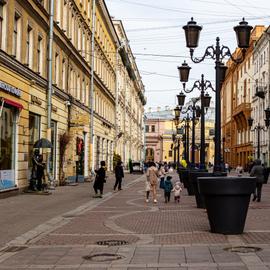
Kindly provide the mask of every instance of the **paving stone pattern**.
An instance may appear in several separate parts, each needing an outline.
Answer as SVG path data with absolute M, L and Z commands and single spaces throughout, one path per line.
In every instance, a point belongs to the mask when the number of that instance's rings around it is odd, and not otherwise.
M 162 192 L 159 191 L 158 203 L 146 202 L 144 188 L 145 176 L 126 175 L 123 190 L 119 192 L 113 192 L 110 188 L 113 183 L 113 178 L 106 187 L 106 193 L 102 199 L 94 199 L 89 197 L 89 201 L 74 209 L 48 220 L 43 224 L 39 224 L 39 229 L 35 228 L 11 241 L 8 245 L 22 244 L 26 248 L 16 252 L 4 252 L 0 250 L 0 270 L 7 269 L 98 269 L 136 270 L 140 269 L 157 270 L 171 270 L 175 269 L 186 270 L 270 270 L 270 185 L 263 186 L 263 199 L 261 203 L 251 202 L 246 223 L 245 231 L 243 235 L 232 236 L 210 233 L 206 210 L 196 208 L 195 197 L 187 195 L 185 190 L 182 195 L 180 204 L 172 202 L 165 204 Z M 224 249 L 233 246 L 243 246 L 243 245 L 260 247 L 262 251 L 244 254 L 231 252 Z M 127 245 L 107 246 L 97 245 L 97 241 L 113 240 L 126 241 Z M 75 189 L 69 189 L 70 193 Z

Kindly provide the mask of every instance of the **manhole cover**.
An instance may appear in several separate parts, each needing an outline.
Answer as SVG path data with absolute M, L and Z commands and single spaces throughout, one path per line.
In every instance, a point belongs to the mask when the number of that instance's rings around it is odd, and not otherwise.
M 244 246 L 235 246 L 237 247 L 233 247 L 225 248 L 224 250 L 232 252 L 241 253 L 252 253 L 257 252 L 262 250 L 262 249 L 258 247 Z
M 27 248 L 27 246 L 12 246 L 8 247 L 1 251 L 4 252 L 17 252 L 23 250 Z
M 124 258 L 125 257 L 117 254 L 104 253 L 100 253 L 102 254 L 98 254 L 83 256 L 82 258 L 86 260 L 94 261 L 95 262 L 101 262 L 112 261 L 119 260 Z
M 96 244 L 99 245 L 114 246 L 127 245 L 128 243 L 127 241 L 123 240 L 104 240 L 102 241 L 97 241 Z

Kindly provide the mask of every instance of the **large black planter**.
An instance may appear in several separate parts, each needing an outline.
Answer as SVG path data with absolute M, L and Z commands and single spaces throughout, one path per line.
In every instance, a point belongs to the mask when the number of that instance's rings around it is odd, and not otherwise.
M 239 234 L 243 233 L 246 218 L 251 194 L 255 188 L 255 177 L 200 177 L 196 180 L 198 181 L 199 192 L 204 195 L 207 212 L 211 230 L 212 233 L 231 234 Z
M 183 183 L 184 187 L 187 188 L 188 184 L 188 169 L 180 169 L 178 170 L 180 182 Z
M 212 173 L 210 173 L 206 171 L 190 171 L 189 173 L 189 177 L 190 181 L 193 186 L 194 193 L 196 201 L 197 208 L 205 208 L 205 204 L 204 195 L 203 196 L 200 192 L 199 194 L 198 183 L 197 178 L 200 177 L 205 177 L 212 176 Z

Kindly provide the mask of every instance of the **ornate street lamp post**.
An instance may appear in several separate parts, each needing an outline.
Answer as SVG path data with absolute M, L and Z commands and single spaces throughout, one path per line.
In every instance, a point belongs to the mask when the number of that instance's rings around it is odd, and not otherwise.
M 214 171 L 221 171 L 221 115 L 220 94 L 222 79 L 222 72 L 224 75 L 224 66 L 221 61 L 227 56 L 231 58 L 235 63 L 241 63 L 244 59 L 246 50 L 249 46 L 250 36 L 252 26 L 249 26 L 247 22 L 243 19 L 239 24 L 240 25 L 234 27 L 234 31 L 236 32 L 238 47 L 242 49 L 242 55 L 240 59 L 235 59 L 232 55 L 229 48 L 226 46 L 220 46 L 220 40 L 218 36 L 216 39 L 216 45 L 207 47 L 204 54 L 201 58 L 197 58 L 193 56 L 195 48 L 198 47 L 200 31 L 202 30 L 202 27 L 200 26 L 192 19 L 183 28 L 185 32 L 186 44 L 187 47 L 190 48 L 190 52 L 191 60 L 195 63 L 199 63 L 203 61 L 206 57 L 210 57 L 215 60 L 215 64 L 216 74 L 215 73 L 216 84 L 215 88 L 216 92 L 216 99 L 215 122 L 215 161 Z
M 201 123 L 201 131 L 200 142 L 201 146 L 200 153 L 200 169 L 204 169 L 206 168 L 205 163 L 205 109 L 209 108 L 210 104 L 211 98 L 207 92 L 205 95 L 205 91 L 210 88 L 214 91 L 216 90 L 214 90 L 210 81 L 204 79 L 204 75 L 202 73 L 201 78 L 201 80 L 199 80 L 195 81 L 193 87 L 189 90 L 185 89 L 185 84 L 183 83 L 183 90 L 187 93 L 191 93 L 194 89 L 198 89 L 201 93 L 200 97 L 201 101 L 201 107 L 196 109 L 199 113 L 200 111 Z M 183 82 L 183 65 L 182 63 L 182 67 L 178 67 L 180 77 L 180 81 Z M 188 77 L 187 80 L 188 82 Z
M 259 122 L 254 128 L 250 130 L 252 131 L 257 131 L 257 159 L 260 159 L 260 135 L 261 131 L 267 131 L 268 128 L 270 124 L 270 109 L 269 107 L 263 111 L 265 111 L 265 118 L 266 116 L 265 123 L 265 127 L 261 125 L 260 124 Z M 250 128 L 252 127 L 254 119 L 250 117 L 249 117 L 247 121 Z

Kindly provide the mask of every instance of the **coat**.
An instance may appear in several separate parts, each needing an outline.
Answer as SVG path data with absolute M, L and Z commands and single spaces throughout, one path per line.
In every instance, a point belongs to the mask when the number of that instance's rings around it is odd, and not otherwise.
M 250 174 L 250 176 L 252 176 L 256 177 L 256 183 L 264 183 L 264 169 L 262 165 L 260 164 L 255 164 L 252 168 Z
M 115 175 L 116 179 L 122 179 L 124 177 L 124 173 L 123 168 L 121 165 L 116 165 L 115 170 Z
M 172 180 L 169 180 L 165 179 L 164 184 L 164 191 L 167 192 L 171 192 L 173 188 L 171 181 Z
M 153 166 L 152 166 L 149 168 L 148 169 L 146 173 L 147 178 L 151 185 L 157 185 L 158 179 L 159 174 L 157 168 Z
M 95 171 L 96 173 L 96 175 L 94 183 L 94 187 L 96 187 L 98 189 L 103 189 L 104 183 L 105 181 L 106 183 L 106 171 L 104 167 L 102 167 Z

